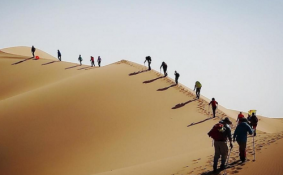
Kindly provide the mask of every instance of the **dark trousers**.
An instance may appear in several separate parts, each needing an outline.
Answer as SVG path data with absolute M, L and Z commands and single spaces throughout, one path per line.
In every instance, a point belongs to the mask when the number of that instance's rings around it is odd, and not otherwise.
M 239 142 L 237 141 L 239 145 L 239 155 L 241 160 L 244 161 L 245 161 L 246 157 L 246 142 Z
M 95 64 L 94 61 L 91 61 L 91 65 L 92 67 L 96 65 Z
M 34 51 L 32 51 L 33 59 L 34 57 Z
M 213 116 L 214 119 L 215 117 L 215 115 L 217 107 L 215 106 L 216 107 L 212 106 Z
M 179 77 L 175 77 L 175 81 L 177 85 L 178 83 L 178 81 Z
M 61 61 L 61 56 L 58 56 L 58 60 Z
M 213 169 L 216 170 L 217 168 L 217 164 L 220 157 L 221 157 L 221 167 L 224 167 L 225 165 L 228 153 L 228 147 L 226 142 L 224 141 L 214 141 L 215 154 L 214 157 Z
M 149 62 L 148 60 L 148 70 L 151 70 L 151 65 L 150 67 L 151 63 L 150 60 Z
M 163 66 L 164 75 L 166 78 L 167 74 L 167 67 L 165 67 Z
M 198 99 L 200 96 L 200 92 L 201 88 L 196 88 L 196 95 Z
M 100 65 L 101 61 L 98 61 L 98 64 L 100 68 Z
M 80 65 L 82 65 L 82 61 L 80 59 Z

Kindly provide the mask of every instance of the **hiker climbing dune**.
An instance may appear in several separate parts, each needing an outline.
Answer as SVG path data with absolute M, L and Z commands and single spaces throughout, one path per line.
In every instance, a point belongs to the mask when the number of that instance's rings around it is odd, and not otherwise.
M 213 117 L 213 118 L 217 117 L 214 115 L 216 114 L 216 110 L 218 106 L 218 102 L 214 100 L 216 99 L 214 98 L 212 98 L 211 103 L 210 101 L 209 106 L 212 105 Z
M 232 124 L 232 123 L 227 116 L 225 119 L 214 125 L 212 129 L 208 132 L 208 136 L 212 138 L 214 142 L 215 153 L 214 157 L 213 166 L 213 172 L 217 172 L 218 162 L 218 161 L 221 156 L 221 161 L 220 170 L 224 170 L 226 167 L 228 163 L 228 158 L 227 160 L 228 152 L 227 139 L 229 140 L 230 144 L 230 153 L 232 149 L 233 148 L 231 132 L 231 129 L 229 125 Z

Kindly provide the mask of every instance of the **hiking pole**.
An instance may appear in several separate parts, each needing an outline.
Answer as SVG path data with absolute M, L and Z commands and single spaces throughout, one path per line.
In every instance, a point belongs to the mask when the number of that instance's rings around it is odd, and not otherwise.
M 227 159 L 225 163 L 225 170 L 223 174 L 224 175 L 228 174 L 227 173 L 226 169 L 227 169 L 228 164 L 230 155 L 232 151 L 233 147 L 229 149 L 231 150 L 230 151 L 228 155 Z
M 210 113 L 209 104 L 208 106 L 208 110 L 207 108 L 208 114 L 208 118 L 210 118 Z
M 253 137 L 253 148 L 254 156 L 254 160 L 252 161 L 255 161 L 255 151 L 254 138 L 254 134 Z

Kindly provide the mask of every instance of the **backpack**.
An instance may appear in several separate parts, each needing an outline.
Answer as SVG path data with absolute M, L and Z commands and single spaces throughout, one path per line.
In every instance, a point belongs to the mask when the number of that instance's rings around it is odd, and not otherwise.
M 151 58 L 152 57 L 148 56 L 147 55 L 146 60 L 151 62 Z
M 226 141 L 227 139 L 226 129 L 222 123 L 219 123 L 215 124 L 208 134 L 208 136 L 212 138 L 216 141 Z
M 195 84 L 197 88 L 201 88 L 202 86 L 200 82 L 198 81 L 197 80 Z

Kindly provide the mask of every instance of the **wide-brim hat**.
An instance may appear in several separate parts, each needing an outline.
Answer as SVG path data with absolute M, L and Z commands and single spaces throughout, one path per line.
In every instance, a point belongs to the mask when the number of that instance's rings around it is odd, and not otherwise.
M 223 121 L 228 124 L 232 124 L 232 123 L 228 117 L 226 117 Z

